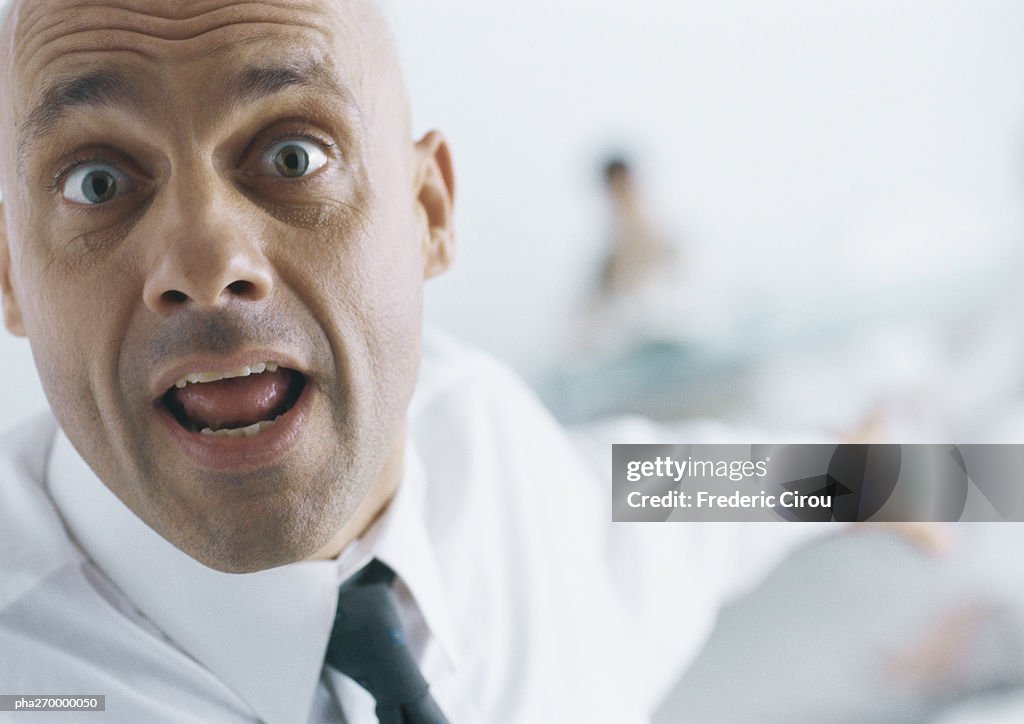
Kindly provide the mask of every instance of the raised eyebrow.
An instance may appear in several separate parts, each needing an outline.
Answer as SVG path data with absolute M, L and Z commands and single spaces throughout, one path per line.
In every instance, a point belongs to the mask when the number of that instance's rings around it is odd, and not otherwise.
M 120 104 L 136 107 L 141 105 L 128 79 L 117 71 L 100 69 L 78 76 L 57 80 L 45 89 L 40 101 L 28 115 L 18 132 L 19 151 L 47 134 L 68 111 L 75 107 L 107 107 Z
M 349 102 L 353 101 L 351 93 L 335 79 L 331 73 L 320 63 L 286 63 L 263 65 L 247 68 L 239 73 L 229 82 L 227 96 L 231 102 L 238 104 L 248 104 L 274 95 L 290 88 L 309 88 L 318 89 L 339 95 Z
M 144 105 L 127 76 L 115 70 L 99 69 L 83 75 L 54 81 L 43 93 L 41 101 L 34 107 L 18 130 L 17 165 L 19 175 L 24 173 L 24 154 L 28 147 L 48 134 L 70 109 L 80 106 L 103 107 L 127 105 L 139 111 Z M 318 89 L 338 95 L 357 118 L 361 118 L 361 111 L 352 93 L 343 85 L 321 63 L 311 62 L 288 62 L 250 67 L 235 75 L 228 84 L 226 97 L 229 103 L 247 105 L 294 87 Z

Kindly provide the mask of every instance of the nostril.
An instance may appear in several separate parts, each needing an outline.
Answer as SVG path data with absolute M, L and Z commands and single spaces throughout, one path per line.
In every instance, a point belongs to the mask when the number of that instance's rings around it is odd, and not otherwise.
M 243 280 L 239 280 L 228 285 L 226 289 L 232 294 L 239 296 L 248 296 L 252 295 L 254 288 L 254 284 L 251 282 Z
M 160 295 L 165 302 L 176 305 L 184 303 L 188 301 L 188 296 L 183 292 L 176 290 L 169 290 Z

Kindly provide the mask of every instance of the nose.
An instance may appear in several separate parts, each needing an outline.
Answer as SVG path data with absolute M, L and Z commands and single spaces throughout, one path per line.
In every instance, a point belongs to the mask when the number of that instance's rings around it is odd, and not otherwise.
M 146 257 L 147 271 L 143 294 L 145 306 L 160 316 L 168 316 L 186 308 L 209 309 L 236 302 L 257 302 L 271 295 L 273 288 L 273 270 L 247 212 L 230 194 L 217 189 L 215 182 L 199 184 L 185 183 L 182 190 L 166 189 L 162 199 L 154 203 L 155 223 L 148 231 L 149 241 Z

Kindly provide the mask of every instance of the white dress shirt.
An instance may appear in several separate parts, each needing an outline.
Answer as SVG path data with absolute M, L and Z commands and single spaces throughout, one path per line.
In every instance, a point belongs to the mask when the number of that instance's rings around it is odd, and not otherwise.
M 352 680 L 322 666 L 340 583 L 375 556 L 397 571 L 399 603 L 408 638 L 436 701 L 454 723 L 645 722 L 707 637 L 723 599 L 756 579 L 796 542 L 821 529 L 807 524 L 611 524 L 610 445 L 589 443 L 602 462 L 587 462 L 527 389 L 504 367 L 480 353 L 441 336 L 427 335 L 420 381 L 409 414 L 406 468 L 398 493 L 383 516 L 335 561 L 303 562 L 253 574 L 228 575 L 201 566 L 148 528 L 97 479 L 50 417 L 17 428 L 0 442 L 0 694 L 105 694 L 107 714 L 31 714 L 32 721 L 201 722 L 375 722 L 373 699 Z M 661 442 L 643 422 L 604 432 L 610 442 Z M 684 442 L 733 442 L 718 429 L 695 429 Z M 0 721 L 23 721 L 24 714 L 0 714 Z

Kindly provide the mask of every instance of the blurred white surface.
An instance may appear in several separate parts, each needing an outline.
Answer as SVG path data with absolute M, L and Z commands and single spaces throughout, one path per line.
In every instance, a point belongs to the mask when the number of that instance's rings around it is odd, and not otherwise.
M 689 670 L 654 720 L 658 724 L 689 721 L 813 724 L 820 722 L 940 722 L 954 724 L 1021 721 L 1024 717 L 1024 699 L 1018 690 L 986 691 L 1005 677 L 1020 682 L 1024 651 L 988 645 L 994 637 L 1017 643 L 1024 626 L 1024 574 L 1018 564 L 1024 531 L 1014 524 L 959 524 L 954 527 L 960 542 L 952 556 L 941 559 L 923 557 L 889 534 L 841 535 L 810 547 L 793 556 L 755 592 L 723 612 L 718 628 L 698 662 Z M 1004 606 L 1004 613 L 977 642 L 970 640 L 964 650 L 950 649 L 963 672 L 946 682 L 922 682 L 899 676 L 891 661 L 927 637 L 947 634 L 950 613 L 967 606 L 990 605 Z

